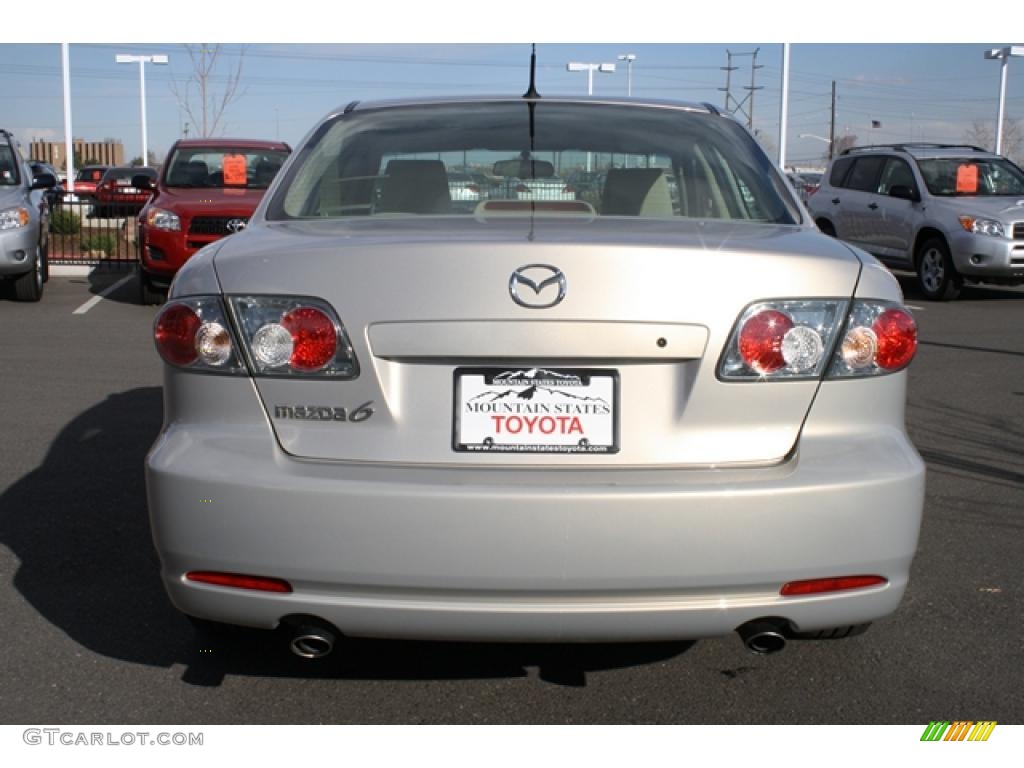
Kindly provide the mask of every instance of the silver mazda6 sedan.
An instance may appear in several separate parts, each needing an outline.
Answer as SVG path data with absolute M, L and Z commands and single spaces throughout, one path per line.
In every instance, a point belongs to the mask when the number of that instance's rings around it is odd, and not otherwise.
M 288 631 L 294 653 L 318 658 L 345 636 L 520 641 L 608 641 L 704 638 L 737 631 L 752 651 L 775 652 L 791 637 L 842 637 L 895 610 L 904 592 L 921 522 L 925 470 L 903 427 L 907 368 L 917 348 L 916 327 L 896 282 L 870 255 L 819 233 L 747 129 L 709 106 L 675 103 L 523 97 L 350 104 L 320 122 L 286 163 L 245 231 L 206 247 L 183 267 L 154 326 L 155 344 L 165 364 L 165 424 L 147 459 L 148 502 L 164 583 L 176 607 L 198 620 Z M 453 205 L 447 173 L 453 166 L 511 180 L 563 178 L 584 168 L 603 173 L 602 185 L 582 199 L 484 199 L 474 206 Z

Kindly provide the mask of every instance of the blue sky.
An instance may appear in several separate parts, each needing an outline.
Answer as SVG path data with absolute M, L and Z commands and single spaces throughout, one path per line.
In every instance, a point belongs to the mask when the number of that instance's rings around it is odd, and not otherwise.
M 800 132 L 827 136 L 831 80 L 838 86 L 837 134 L 857 134 L 860 143 L 904 140 L 961 141 L 975 120 L 994 128 L 1000 65 L 983 59 L 983 50 L 1013 41 L 945 43 L 823 43 L 836 28 L 814 24 L 802 27 L 778 21 L 715 26 L 720 43 L 665 41 L 665 6 L 646 7 L 643 0 L 624 24 L 608 23 L 622 16 L 626 3 L 614 4 L 615 15 L 602 15 L 598 5 L 585 5 L 591 23 L 596 16 L 602 33 L 577 25 L 561 39 L 614 39 L 622 42 L 544 42 L 535 21 L 506 25 L 500 42 L 467 43 L 478 35 L 480 9 L 497 7 L 477 4 L 453 5 L 451 10 L 474 9 L 468 28 L 455 25 L 449 12 L 440 26 L 388 28 L 361 18 L 367 39 L 390 39 L 396 42 L 326 44 L 312 36 L 308 42 L 239 44 L 261 36 L 238 25 L 205 25 L 225 39 L 222 74 L 243 56 L 242 93 L 227 111 L 226 135 L 283 139 L 294 146 L 324 113 L 351 100 L 452 94 L 521 93 L 526 89 L 530 34 L 538 41 L 538 89 L 543 95 L 586 94 L 587 75 L 565 71 L 567 61 L 615 62 L 619 54 L 634 53 L 634 96 L 724 103 L 726 51 L 747 52 L 759 48 L 754 122 L 774 147 L 778 136 L 782 40 L 792 39 L 787 162 L 812 164 L 823 154 L 824 142 L 799 137 Z M 167 53 L 170 65 L 146 67 L 149 148 L 162 157 L 188 120 L 170 86 L 187 80 L 191 68 L 183 42 L 199 45 L 173 26 L 160 29 L 166 42 L 152 42 L 150 34 L 133 37 L 131 27 L 102 31 L 109 43 L 83 42 L 102 35 L 74 24 L 68 29 L 44 33 L 73 40 L 70 47 L 73 135 L 87 139 L 122 138 L 128 158 L 141 153 L 138 66 L 114 63 L 116 53 Z M 16 43 L 0 41 L 0 125 L 13 131 L 25 144 L 33 138 L 64 139 L 60 46 L 55 42 Z M 1024 59 L 1013 59 L 1009 67 L 1008 118 L 1024 118 Z M 626 71 L 622 62 L 616 74 L 595 74 L 595 95 L 626 95 Z M 735 93 L 750 83 L 750 56 L 736 58 Z M 863 22 L 850 31 L 866 40 L 876 35 Z M 555 17 L 543 30 L 548 37 L 562 28 Z M 294 38 L 294 28 L 280 28 L 281 39 Z M 685 41 L 694 29 L 681 27 L 677 39 Z M 762 6 L 738 3 L 738 14 Z M 324 13 L 337 13 L 345 4 L 327 5 Z M 214 92 L 222 90 L 224 80 L 214 80 Z M 737 43 L 722 32 L 735 32 Z

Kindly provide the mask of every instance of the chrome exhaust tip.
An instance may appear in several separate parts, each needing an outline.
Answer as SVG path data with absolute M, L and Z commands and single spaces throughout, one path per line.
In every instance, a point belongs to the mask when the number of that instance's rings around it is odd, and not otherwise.
M 767 655 L 781 651 L 786 646 L 786 626 L 784 622 L 770 619 L 758 619 L 749 622 L 736 629 L 744 644 L 750 652 L 760 655 Z
M 294 655 L 307 660 L 313 660 L 325 658 L 333 652 L 337 643 L 337 632 L 325 624 L 304 623 L 296 626 L 289 643 L 289 648 Z

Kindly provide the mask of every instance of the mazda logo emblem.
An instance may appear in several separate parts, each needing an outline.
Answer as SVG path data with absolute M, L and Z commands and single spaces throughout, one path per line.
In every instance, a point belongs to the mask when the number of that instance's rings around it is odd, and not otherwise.
M 230 233 L 236 233 L 245 229 L 247 225 L 247 221 L 245 219 L 235 218 L 227 221 L 226 228 Z
M 543 309 L 552 307 L 560 303 L 565 298 L 567 283 L 564 274 L 554 266 L 543 264 L 529 264 L 520 267 L 512 273 L 509 283 L 509 291 L 512 299 L 520 306 L 533 309 Z

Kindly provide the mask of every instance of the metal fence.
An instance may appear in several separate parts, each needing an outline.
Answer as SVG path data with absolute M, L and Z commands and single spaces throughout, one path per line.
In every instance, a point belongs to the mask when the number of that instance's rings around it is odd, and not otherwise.
M 91 200 L 70 201 L 62 200 L 51 211 L 48 254 L 49 264 L 100 265 L 129 268 L 136 264 L 138 259 L 136 217 L 139 209 L 113 206 L 102 207 Z

